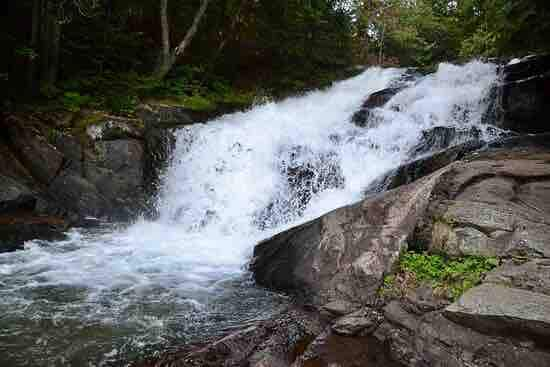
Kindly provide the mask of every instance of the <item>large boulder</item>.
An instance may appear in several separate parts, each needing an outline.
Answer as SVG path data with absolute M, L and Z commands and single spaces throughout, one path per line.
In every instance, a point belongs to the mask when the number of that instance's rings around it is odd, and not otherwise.
M 441 251 L 454 256 L 466 255 L 507 256 L 522 254 L 545 256 L 550 255 L 550 250 L 546 245 L 550 240 L 550 227 L 546 218 L 550 217 L 550 152 L 533 149 L 517 148 L 494 150 L 490 152 L 478 154 L 474 161 L 466 161 L 456 164 L 443 175 L 432 195 L 432 199 L 427 214 L 420 223 L 416 239 L 432 251 Z
M 70 172 L 63 172 L 51 183 L 45 192 L 46 196 L 43 200 L 39 200 L 37 204 L 36 210 L 39 214 L 48 215 L 55 215 L 65 217 L 75 224 L 82 222 L 82 220 L 89 216 L 98 218 L 103 216 L 107 217 L 112 211 L 111 203 L 103 197 L 96 187 L 90 182 L 82 177 L 75 175 Z
M 11 149 L 16 152 L 20 160 L 28 170 L 32 176 L 42 184 L 47 185 L 59 174 L 64 162 L 63 156 L 41 133 L 37 128 L 15 117 L 10 117 L 3 123 Z
M 92 148 L 85 150 L 84 178 L 91 183 L 111 207 L 111 215 L 115 217 L 124 218 L 132 217 L 132 213 L 138 212 L 144 207 L 145 196 L 143 186 L 144 164 L 144 150 L 141 142 L 133 139 L 117 139 L 119 140 L 100 141 L 95 143 Z
M 422 216 L 428 204 L 429 196 L 441 172 L 438 171 L 420 181 L 334 211 L 310 222 L 276 236 L 257 245 L 255 249 L 251 268 L 258 283 L 268 287 L 295 293 L 308 302 L 318 305 L 322 305 L 337 300 L 366 304 L 373 303 L 384 274 L 390 272 L 401 251 L 405 249 L 407 241 L 415 227 L 417 218 Z

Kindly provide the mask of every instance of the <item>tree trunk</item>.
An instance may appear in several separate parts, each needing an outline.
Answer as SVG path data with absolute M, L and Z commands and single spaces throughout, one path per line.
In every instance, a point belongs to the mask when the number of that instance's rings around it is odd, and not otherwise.
M 234 34 L 235 29 L 240 17 L 241 12 L 247 0 L 241 0 L 238 7 L 236 12 L 233 17 L 228 32 L 226 32 L 227 36 L 223 37 L 221 42 L 218 48 L 216 53 L 216 57 L 222 52 L 226 45 L 232 34 Z
M 192 25 L 185 36 L 183 40 L 174 50 L 170 51 L 169 29 L 168 14 L 167 15 L 168 0 L 161 0 L 161 16 L 162 38 L 162 48 L 160 61 L 154 76 L 159 79 L 163 79 L 170 71 L 177 60 L 177 58 L 182 56 L 195 35 L 198 29 L 199 24 L 206 10 L 210 0 L 202 0 L 201 6 L 196 14 Z
M 41 18 L 42 0 L 33 0 L 32 22 L 31 35 L 30 46 L 36 54 L 38 52 L 39 44 L 40 29 L 41 25 L 40 20 Z M 36 92 L 36 65 L 37 59 L 33 55 L 28 63 L 26 79 L 26 91 L 31 95 Z
M 49 69 L 50 47 L 49 37 L 50 33 L 51 23 L 50 19 L 51 15 L 51 4 L 49 0 L 44 0 L 41 5 L 41 21 L 42 19 L 40 34 L 40 39 L 41 47 L 39 55 L 41 68 L 40 72 L 40 76 L 41 84 L 44 84 L 45 77 L 47 74 Z
M 62 26 L 60 21 L 61 13 L 60 15 L 61 9 L 57 9 L 52 17 L 52 20 L 50 40 L 51 45 L 50 56 L 48 71 L 46 78 L 46 84 L 53 86 L 57 81 L 59 66 L 59 59 L 61 36 L 61 28 Z
M 41 18 L 42 22 L 41 31 L 41 50 L 40 54 L 41 64 L 40 83 L 42 87 L 51 87 L 56 83 L 57 79 L 59 59 L 60 45 L 62 25 L 61 26 L 60 18 L 62 9 L 51 1 L 49 0 L 44 0 L 42 4 L 42 14 Z
M 172 66 L 170 44 L 170 32 L 168 16 L 168 0 L 161 0 L 160 5 L 161 38 L 161 49 L 158 64 L 155 73 L 161 80 L 164 76 L 168 73 Z

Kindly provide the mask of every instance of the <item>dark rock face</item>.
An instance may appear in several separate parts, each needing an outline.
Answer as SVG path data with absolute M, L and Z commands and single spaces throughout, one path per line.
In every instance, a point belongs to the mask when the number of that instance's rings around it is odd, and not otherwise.
M 473 143 L 481 140 L 482 136 L 482 131 L 475 126 L 468 129 L 458 129 L 454 127 L 439 126 L 423 132 L 422 137 L 417 145 L 410 150 L 409 155 L 412 157 L 417 157 L 427 153 L 434 152 L 448 148 L 453 145 L 462 142 L 469 142 Z
M 410 68 L 399 78 L 390 84 L 388 88 L 375 92 L 368 96 L 363 103 L 361 107 L 352 117 L 351 121 L 356 125 L 360 127 L 367 127 L 372 123 L 376 123 L 372 120 L 377 118 L 373 112 L 374 109 L 382 107 L 391 100 L 393 96 L 394 96 L 411 84 L 420 79 L 423 75 L 413 68 Z
M 503 128 L 524 133 L 541 133 L 550 131 L 550 125 L 548 121 L 548 117 L 550 113 L 550 55 L 545 55 L 541 56 L 534 56 L 526 58 L 515 64 L 503 66 L 504 83 L 501 87 L 501 103 L 502 115 L 500 124 Z
M 195 347 L 191 346 L 179 351 L 133 365 L 133 367 L 204 367 L 208 366 L 245 367 L 309 367 L 313 366 L 334 367 L 396 367 L 400 365 L 390 360 L 385 352 L 385 347 L 373 337 L 363 336 L 350 337 L 336 334 L 312 312 L 296 309 L 290 309 L 282 312 L 265 321 L 257 322 L 205 346 Z
M 20 159 L 22 164 L 26 167 L 32 176 L 42 184 L 47 185 L 57 176 L 63 165 L 63 156 L 55 147 L 51 145 L 41 133 L 35 128 L 15 119 L 8 119 L 4 125 L 10 145 Z
M 121 139 L 117 140 L 96 142 L 93 148 L 85 151 L 86 161 L 84 172 L 87 181 L 91 183 L 105 200 L 110 203 L 114 216 L 123 218 L 131 217 L 132 213 L 138 212 L 143 209 L 145 198 L 143 187 L 144 161 L 144 152 L 142 142 L 132 139 Z M 117 209 L 120 208 L 120 212 L 116 213 Z
M 283 196 L 274 198 L 271 204 L 258 214 L 256 222 L 260 228 L 269 228 L 293 219 L 293 216 L 301 214 L 305 210 L 313 195 L 328 189 L 344 187 L 344 178 L 336 153 L 330 152 L 314 153 L 301 146 L 297 146 L 290 149 L 284 150 L 280 155 L 279 169 L 282 176 L 286 177 L 287 191 Z
M 384 106 L 391 98 L 399 92 L 405 88 L 401 86 L 399 87 L 387 88 L 372 94 L 367 98 L 361 107 L 361 109 L 355 113 L 352 117 L 352 122 L 356 125 L 362 127 L 366 127 L 370 118 L 372 113 L 372 109 Z
M 192 120 L 187 114 L 177 109 L 170 113 L 167 108 L 155 108 L 144 104 L 139 110 L 138 115 L 143 121 L 145 126 L 144 141 L 144 168 L 143 177 L 144 187 L 149 200 L 145 214 L 150 217 L 154 217 L 158 214 L 154 211 L 155 206 L 151 205 L 154 201 L 160 187 L 160 180 L 169 163 L 172 152 L 175 147 L 176 139 L 173 130 L 168 126 L 176 127 L 178 123 L 182 125 L 191 124 Z
M 23 208 L 33 208 L 36 200 L 34 197 L 33 193 L 27 186 L 10 177 L 0 175 L 0 186 L 2 189 L 0 192 L 0 213 L 4 213 Z

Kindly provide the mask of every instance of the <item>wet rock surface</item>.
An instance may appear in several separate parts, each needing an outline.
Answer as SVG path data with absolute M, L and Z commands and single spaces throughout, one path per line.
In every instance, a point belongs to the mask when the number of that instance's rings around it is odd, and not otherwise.
M 550 131 L 550 125 L 547 118 L 550 112 L 550 55 L 540 55 L 527 57 L 516 63 L 510 64 L 503 67 L 504 80 L 500 92 L 502 114 L 500 124 L 503 128 L 525 133 L 541 133 Z

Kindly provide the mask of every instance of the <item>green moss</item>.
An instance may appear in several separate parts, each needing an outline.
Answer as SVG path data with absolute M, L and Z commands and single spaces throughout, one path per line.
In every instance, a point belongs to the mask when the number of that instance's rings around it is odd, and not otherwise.
M 255 94 L 253 93 L 239 92 L 231 91 L 224 94 L 216 100 L 218 101 L 216 102 L 232 105 L 248 106 L 253 104 L 255 98 Z
M 441 255 L 433 255 L 424 253 L 406 252 L 400 258 L 398 266 L 398 274 L 386 276 L 381 291 L 381 295 L 395 295 L 402 292 L 408 288 L 416 286 L 422 283 L 427 283 L 431 285 L 437 293 L 444 295 L 451 299 L 455 300 L 466 291 L 481 282 L 485 274 L 496 267 L 499 263 L 498 259 L 494 257 L 470 256 L 455 259 L 451 259 Z
M 191 110 L 200 111 L 207 111 L 212 110 L 216 108 L 216 103 L 207 98 L 199 95 L 192 95 L 194 96 L 183 97 L 183 106 Z

